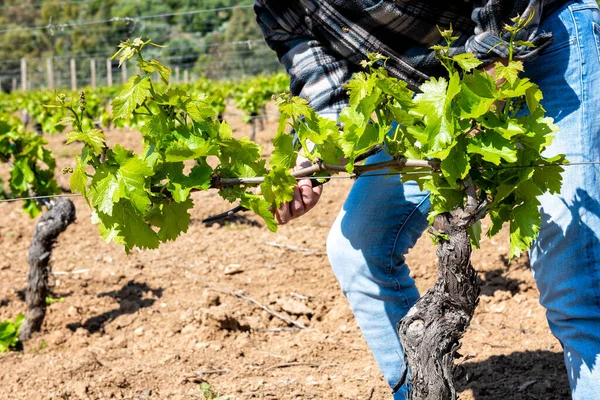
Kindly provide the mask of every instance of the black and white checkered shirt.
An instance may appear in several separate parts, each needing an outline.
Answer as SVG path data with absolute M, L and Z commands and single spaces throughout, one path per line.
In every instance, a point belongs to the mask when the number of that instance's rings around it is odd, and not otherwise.
M 445 29 L 451 25 L 459 38 L 453 45 L 453 53 L 470 52 L 485 62 L 508 57 L 508 49 L 500 43 L 504 25 L 517 15 L 526 16 L 533 12 L 533 19 L 518 39 L 533 42 L 537 47 L 531 48 L 523 46 L 516 49 L 516 59 L 531 60 L 552 41 L 551 33 L 537 31 L 541 20 L 567 2 L 566 0 L 382 0 L 255 0 L 255 12 L 267 43 L 275 51 L 291 77 L 291 92 L 305 98 L 318 113 L 336 119 L 340 111 L 347 103 L 347 96 L 342 84 L 348 81 L 353 73 L 360 70 L 360 63 L 372 51 L 390 57 L 386 65 L 391 75 L 406 81 L 414 90 L 429 76 L 440 75 L 443 71 L 429 47 L 442 41 L 437 27 Z

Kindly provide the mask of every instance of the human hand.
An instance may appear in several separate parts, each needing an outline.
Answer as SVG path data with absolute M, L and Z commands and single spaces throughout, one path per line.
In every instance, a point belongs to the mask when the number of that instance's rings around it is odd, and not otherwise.
M 298 181 L 297 185 L 294 189 L 294 197 L 291 202 L 282 204 L 280 208 L 274 212 L 276 219 L 280 225 L 286 224 L 293 219 L 297 218 L 305 214 L 317 204 L 323 189 L 321 185 L 313 188 L 313 182 L 309 179 L 303 179 Z M 297 170 L 309 167 L 312 165 L 309 160 L 301 156 L 299 156 L 294 170 Z

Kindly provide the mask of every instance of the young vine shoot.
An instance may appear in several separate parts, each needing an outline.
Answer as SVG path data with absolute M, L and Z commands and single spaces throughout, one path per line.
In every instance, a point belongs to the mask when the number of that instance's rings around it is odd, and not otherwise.
M 358 157 L 380 144 L 398 163 L 386 164 L 391 173 L 409 170 L 401 179 L 414 180 L 431 193 L 432 211 L 430 217 L 462 207 L 467 200 L 465 189 L 468 184 L 476 189 L 478 198 L 489 198 L 487 210 L 492 222 L 487 235 L 494 236 L 507 221 L 510 225 L 511 257 L 529 248 L 539 229 L 540 219 L 537 197 L 546 192 L 556 193 L 560 190 L 563 155 L 548 159 L 541 154 L 551 143 L 556 129 L 541 105 L 542 93 L 534 83 L 521 76 L 523 63 L 512 60 L 495 64 L 495 77 L 478 69 L 481 63 L 471 54 L 449 55 L 449 49 L 454 37 L 451 29 L 441 32 L 447 44 L 433 49 L 448 73 L 447 77 L 428 79 L 415 95 L 403 82 L 387 75 L 384 56 L 374 55 L 363 62 L 364 72 L 357 73 L 347 85 L 349 104 L 340 114 L 339 123 L 319 116 L 304 99 L 288 95 L 279 96 L 276 101 L 281 116 L 272 154 L 268 162 L 261 157 L 261 147 L 247 139 L 236 140 L 228 123 L 219 119 L 220 111 L 211 105 L 208 95 L 191 94 L 182 88 L 170 85 L 171 70 L 158 61 L 144 59 L 144 47 L 155 44 L 138 38 L 121 43 L 117 55 L 122 63 L 134 57 L 142 73 L 131 78 L 111 102 L 115 121 L 139 118 L 139 127 L 144 143 L 144 150 L 140 155 L 119 145 L 108 148 L 102 131 L 85 124 L 85 98 L 78 105 L 60 96 L 56 106 L 70 114 L 60 123 L 73 125 L 73 131 L 66 137 L 85 143 L 71 177 L 71 189 L 82 194 L 94 211 L 93 218 L 105 240 L 119 242 L 128 251 L 134 248 L 155 248 L 187 231 L 190 220 L 189 211 L 194 205 L 190 192 L 215 188 L 225 200 L 236 202 L 260 215 L 271 230 L 277 229 L 272 210 L 291 200 L 297 179 L 290 171 L 300 153 L 311 161 L 322 176 L 341 170 L 340 160 L 346 160 L 343 168 L 349 173 L 360 170 L 354 163 Z M 478 243 L 481 228 L 476 224 L 470 232 L 474 243 Z M 427 161 L 426 166 L 407 167 L 406 159 Z M 261 182 L 259 190 L 242 178 L 254 178 Z M 513 36 L 527 21 L 516 19 Z

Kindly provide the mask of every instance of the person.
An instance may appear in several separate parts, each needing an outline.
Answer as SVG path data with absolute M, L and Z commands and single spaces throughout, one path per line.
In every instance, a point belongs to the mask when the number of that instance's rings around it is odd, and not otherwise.
M 385 66 L 391 75 L 403 80 L 414 90 L 428 77 L 444 74 L 428 47 L 441 42 L 437 27 L 452 27 L 459 38 L 453 45 L 452 53 L 471 52 L 487 65 L 508 57 L 508 50 L 501 42 L 504 25 L 517 15 L 534 17 L 519 38 L 535 43 L 536 47 L 518 46 L 514 57 L 525 62 L 525 74 L 540 87 L 544 94 L 543 105 L 560 129 L 546 156 L 564 153 L 572 164 L 600 161 L 600 16 L 596 0 L 470 0 L 452 1 L 426 0 L 304 0 L 300 1 L 256 0 L 254 6 L 258 22 L 269 46 L 275 51 L 291 78 L 291 93 L 305 98 L 320 115 L 336 119 L 348 100 L 343 87 L 371 51 L 390 57 Z M 430 208 L 429 197 L 413 183 L 402 184 L 399 179 L 373 178 L 356 180 L 328 236 L 327 246 L 330 263 L 365 338 L 384 376 L 391 387 L 396 385 L 406 367 L 395 326 L 419 297 L 404 257 L 428 225 L 426 217 Z M 585 164 L 566 167 L 561 195 L 544 195 L 541 199 L 542 229 L 530 252 L 531 266 L 551 330 L 562 344 L 573 399 L 600 399 L 600 165 Z M 309 181 L 299 181 L 294 200 L 277 211 L 277 220 L 283 224 L 307 212 L 317 203 L 322 188 L 312 188 Z M 379 162 L 387 157 L 383 152 L 369 158 L 368 162 Z M 406 398 L 406 386 L 394 394 L 394 399 Z

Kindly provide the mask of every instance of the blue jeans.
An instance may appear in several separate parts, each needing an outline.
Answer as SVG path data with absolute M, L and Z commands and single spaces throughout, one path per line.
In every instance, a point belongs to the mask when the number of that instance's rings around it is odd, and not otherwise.
M 358 323 L 378 364 L 391 387 L 397 383 L 404 369 L 403 354 L 395 326 L 420 296 L 405 261 L 405 255 L 415 243 L 427 226 L 426 216 L 430 209 L 429 196 L 413 183 L 402 184 L 398 177 L 372 177 L 357 179 L 329 235 L 327 245 L 330 262 Z M 530 253 L 532 270 L 540 293 L 540 302 L 546 309 L 550 328 L 564 348 L 565 362 L 574 399 L 600 399 L 600 165 L 565 166 L 562 195 L 546 195 L 541 198 L 543 219 L 541 232 Z M 525 65 L 526 75 L 539 85 L 544 94 L 543 105 L 560 129 L 547 155 L 564 153 L 571 162 L 600 161 L 600 16 L 595 0 L 578 0 L 570 2 L 544 20 L 539 30 L 554 33 L 554 42 L 539 58 Z M 370 158 L 367 162 L 377 162 L 386 159 L 387 155 L 379 154 Z M 405 399 L 405 393 L 403 389 L 394 395 L 394 399 Z

